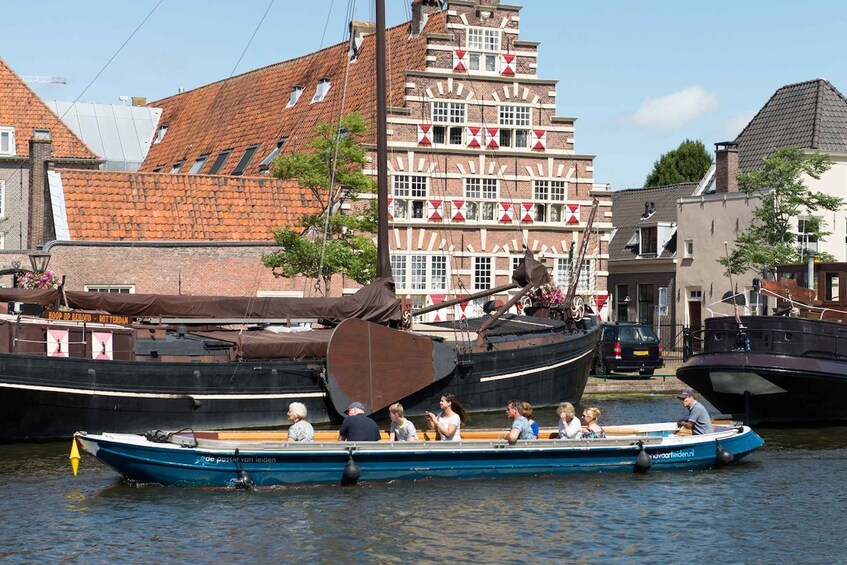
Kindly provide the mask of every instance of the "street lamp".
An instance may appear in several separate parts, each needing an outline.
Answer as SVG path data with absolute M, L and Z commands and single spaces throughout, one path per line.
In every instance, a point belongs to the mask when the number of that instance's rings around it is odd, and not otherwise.
M 29 256 L 33 273 L 42 273 L 46 271 L 51 257 L 50 253 L 44 251 L 42 246 L 38 246 L 36 251 L 30 253 Z

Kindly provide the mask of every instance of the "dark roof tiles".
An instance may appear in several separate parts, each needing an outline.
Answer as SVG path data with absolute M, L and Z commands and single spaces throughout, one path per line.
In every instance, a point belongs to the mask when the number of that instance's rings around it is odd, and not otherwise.
M 761 165 L 763 160 L 778 149 L 786 146 L 830 152 L 847 152 L 847 100 L 834 86 L 823 78 L 810 81 L 788 85 L 777 90 L 735 140 L 739 148 L 739 169 L 748 171 Z
M 634 259 L 635 255 L 627 248 L 627 244 L 642 226 L 654 226 L 658 223 L 665 222 L 675 223 L 677 219 L 677 208 L 676 201 L 680 198 L 692 195 L 699 183 L 682 183 L 668 186 L 623 190 L 612 192 L 612 220 L 616 230 L 609 245 L 609 260 Z M 645 211 L 645 202 L 652 202 L 655 206 L 655 212 L 646 218 L 641 218 Z

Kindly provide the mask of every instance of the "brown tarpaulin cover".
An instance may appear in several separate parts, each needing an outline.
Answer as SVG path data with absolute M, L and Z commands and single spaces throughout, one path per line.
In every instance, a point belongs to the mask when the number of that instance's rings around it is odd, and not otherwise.
M 240 338 L 241 346 L 241 352 L 244 358 L 251 359 L 268 359 L 289 358 L 293 359 L 314 358 L 324 358 L 327 353 L 327 346 L 333 331 L 332 329 L 321 329 L 304 332 L 276 333 L 268 330 L 243 332 L 222 330 L 210 331 L 192 331 L 191 335 L 228 342 L 237 345 Z
M 70 308 L 106 312 L 115 315 L 142 317 L 160 316 L 239 319 L 288 318 L 317 318 L 328 324 L 337 324 L 347 318 L 356 318 L 382 324 L 401 321 L 401 305 L 395 294 L 393 279 L 383 277 L 362 288 L 353 295 L 336 298 L 239 297 L 101 293 L 97 292 L 66 291 L 61 302 Z M 59 290 L 0 289 L 0 302 L 15 302 L 36 303 L 46 306 L 55 305 Z

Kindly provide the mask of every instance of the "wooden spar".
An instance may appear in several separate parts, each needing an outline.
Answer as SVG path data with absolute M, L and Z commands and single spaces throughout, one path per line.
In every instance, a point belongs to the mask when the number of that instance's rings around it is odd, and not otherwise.
M 391 270 L 389 254 L 388 227 L 388 186 L 387 163 L 387 121 L 385 39 L 385 5 L 384 0 L 376 0 L 376 82 L 377 110 L 376 120 L 377 136 L 377 197 L 378 201 L 377 252 L 376 278 L 391 277 Z
M 511 284 L 502 286 L 449 300 L 413 311 L 411 316 L 416 316 L 464 302 L 492 295 L 498 293 L 507 291 L 515 288 L 519 288 L 519 285 L 513 283 Z
M 528 284 L 522 288 L 521 291 L 511 298 L 507 303 L 502 306 L 487 319 L 480 327 L 477 332 L 480 337 L 481 338 L 484 331 L 489 327 L 524 296 L 535 287 L 533 284 Z
M 582 263 L 587 247 L 590 231 L 600 202 L 595 198 L 592 204 L 592 206 L 581 243 L 575 270 L 572 270 L 572 279 L 566 295 L 566 304 L 572 305 L 579 279 L 580 272 L 582 267 Z

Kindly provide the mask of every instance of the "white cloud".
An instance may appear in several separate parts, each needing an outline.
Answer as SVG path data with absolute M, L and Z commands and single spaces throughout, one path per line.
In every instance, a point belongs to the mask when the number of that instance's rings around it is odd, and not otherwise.
M 636 112 L 627 118 L 627 122 L 637 127 L 645 129 L 654 129 L 664 132 L 668 132 L 678 128 L 689 122 L 715 111 L 720 107 L 717 97 L 698 86 L 693 86 L 671 94 L 657 98 L 647 98 L 641 105 Z
M 722 129 L 722 133 L 725 140 L 734 140 L 748 124 L 755 115 L 755 112 L 744 112 L 734 116 L 726 121 Z

